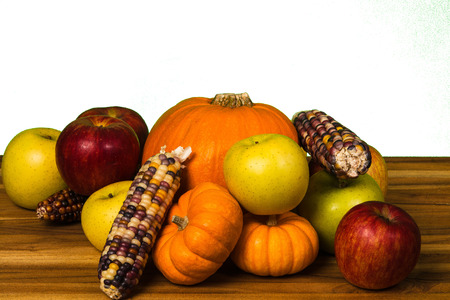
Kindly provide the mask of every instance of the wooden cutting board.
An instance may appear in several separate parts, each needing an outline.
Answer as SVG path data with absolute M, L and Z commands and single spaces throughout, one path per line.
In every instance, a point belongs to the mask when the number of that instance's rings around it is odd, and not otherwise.
M 260 277 L 245 273 L 236 268 L 231 261 L 227 261 L 219 271 L 204 282 L 194 286 L 178 286 L 168 282 L 150 262 L 139 285 L 131 299 L 318 299 L 328 298 L 357 299 L 367 298 L 408 299 L 450 299 L 450 158 L 386 157 L 389 173 L 389 188 L 386 201 L 402 207 L 415 219 L 422 233 L 422 248 L 419 262 L 408 278 L 392 288 L 380 291 L 369 291 L 352 286 L 342 277 L 333 256 L 321 253 L 312 265 L 298 274 L 276 278 Z M 59 226 L 46 224 L 37 219 L 35 212 L 17 207 L 8 198 L 0 177 L 0 299 L 108 299 L 99 288 L 97 276 L 97 266 L 100 254 L 85 238 L 80 223 Z

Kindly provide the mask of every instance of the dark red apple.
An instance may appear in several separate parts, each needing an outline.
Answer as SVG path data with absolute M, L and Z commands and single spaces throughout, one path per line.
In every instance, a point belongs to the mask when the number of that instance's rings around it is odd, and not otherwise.
M 62 131 L 56 143 L 56 163 L 59 171 L 63 179 L 70 188 L 77 193 L 84 195 L 89 195 L 108 184 L 124 180 L 133 180 L 140 162 L 140 149 L 138 137 L 130 125 L 120 119 L 108 116 L 95 115 L 76 119 L 66 126 Z
M 406 278 L 414 268 L 419 258 L 421 246 L 421 236 L 419 228 L 412 217 L 404 210 L 392 204 L 375 201 L 370 201 L 353 206 L 344 216 L 338 226 L 335 237 L 335 255 L 338 267 L 346 280 L 352 284 L 361 288 L 378 290 L 394 286 Z
M 95 115 L 105 115 L 118 118 L 124 121 L 131 126 L 139 138 L 141 152 L 143 148 L 147 137 L 149 133 L 148 127 L 145 121 L 140 114 L 133 110 L 129 108 L 117 106 L 111 106 L 109 107 L 97 107 L 89 109 L 80 114 L 78 118 Z
M 369 150 L 371 154 L 371 165 L 367 172 L 378 184 L 383 192 L 383 196 L 386 196 L 387 192 L 388 184 L 388 177 L 387 166 L 385 161 L 383 157 L 377 149 L 372 146 L 369 146 Z M 310 176 L 311 176 L 324 168 L 316 161 L 311 158 L 308 165 L 309 167 Z
M 315 160 L 311 158 L 310 159 L 308 163 L 309 171 L 309 175 L 310 177 L 316 173 L 324 169 L 323 168 L 316 160 Z

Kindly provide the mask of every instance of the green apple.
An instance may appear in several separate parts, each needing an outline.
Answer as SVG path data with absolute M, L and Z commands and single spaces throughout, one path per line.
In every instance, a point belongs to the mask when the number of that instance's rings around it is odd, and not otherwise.
M 125 199 L 132 183 L 132 180 L 126 180 L 113 183 L 101 188 L 90 195 L 83 207 L 81 217 L 81 223 L 83 232 L 92 245 L 99 250 L 102 251 L 115 218 L 116 218 Z
M 309 179 L 308 163 L 306 158 L 306 154 L 296 142 L 287 136 L 279 134 L 263 134 L 252 136 L 237 142 L 226 152 L 223 169 L 225 181 L 230 192 L 246 210 L 256 215 L 267 215 L 280 214 L 293 209 L 301 202 L 307 190 Z
M 379 201 L 384 202 L 384 198 L 383 193 L 376 181 L 369 174 L 359 175 L 357 178 L 344 180 L 338 179 L 333 175 L 323 170 L 321 170 L 310 177 L 308 189 L 304 198 L 297 208 L 297 212 L 302 216 L 309 220 L 319 235 L 319 239 L 320 249 L 334 255 L 334 242 L 336 230 L 342 218 L 348 210 L 354 206 L 363 202 L 372 201 Z
M 50 128 L 32 128 L 23 131 L 16 135 L 8 144 L 5 150 L 2 162 L 2 172 L 3 182 L 8 197 L 18 206 L 28 209 L 36 209 L 39 202 L 44 200 L 48 197 L 62 189 L 66 188 L 66 184 L 60 175 L 58 171 L 55 159 L 55 149 L 56 143 L 61 131 Z

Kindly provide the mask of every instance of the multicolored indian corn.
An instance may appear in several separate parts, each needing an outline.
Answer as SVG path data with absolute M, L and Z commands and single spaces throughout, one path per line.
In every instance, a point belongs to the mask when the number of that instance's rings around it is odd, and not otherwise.
M 191 152 L 190 146 L 185 149 L 180 147 L 169 153 L 165 152 L 164 146 L 160 153 L 150 158 L 144 163 L 135 177 L 122 206 L 111 228 L 98 265 L 98 274 L 101 290 L 112 299 L 121 299 L 129 295 L 138 284 L 148 259 L 150 251 L 172 203 L 173 198 L 180 185 L 182 164 Z
M 82 208 L 84 204 L 88 197 L 83 195 L 80 195 L 76 193 L 69 188 L 66 188 L 55 193 L 44 200 L 39 202 L 36 209 L 37 218 L 54 223 L 69 223 L 79 221 L 81 220 L 81 214 Z
M 321 165 L 326 170 L 339 178 L 355 178 L 362 174 L 366 173 L 371 163 L 371 156 L 369 146 L 354 133 L 328 115 L 321 111 L 314 110 L 300 112 L 295 114 L 292 119 L 298 134 L 299 143 L 311 156 L 311 158 Z

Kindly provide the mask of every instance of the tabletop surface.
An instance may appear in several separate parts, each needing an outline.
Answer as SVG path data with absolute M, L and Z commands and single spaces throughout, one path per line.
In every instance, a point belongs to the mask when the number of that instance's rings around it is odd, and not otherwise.
M 313 264 L 298 274 L 274 278 L 254 276 L 239 270 L 229 260 L 212 276 L 205 281 L 195 286 L 181 286 L 175 285 L 166 280 L 152 264 L 148 264 L 140 283 L 130 299 L 296 299 L 317 299 L 330 298 L 352 299 L 357 298 L 418 299 L 450 299 L 450 157 L 386 157 L 389 173 L 389 188 L 385 201 L 399 206 L 406 210 L 415 220 L 421 230 L 422 238 L 421 254 L 417 265 L 405 280 L 393 287 L 379 291 L 364 290 L 351 285 L 342 276 L 337 266 L 334 256 L 321 253 Z M 100 254 L 89 242 L 83 233 L 80 223 L 61 225 L 49 224 L 37 219 L 35 211 L 19 208 L 8 199 L 0 177 L 0 299 L 109 299 L 100 289 L 97 274 L 97 267 Z

